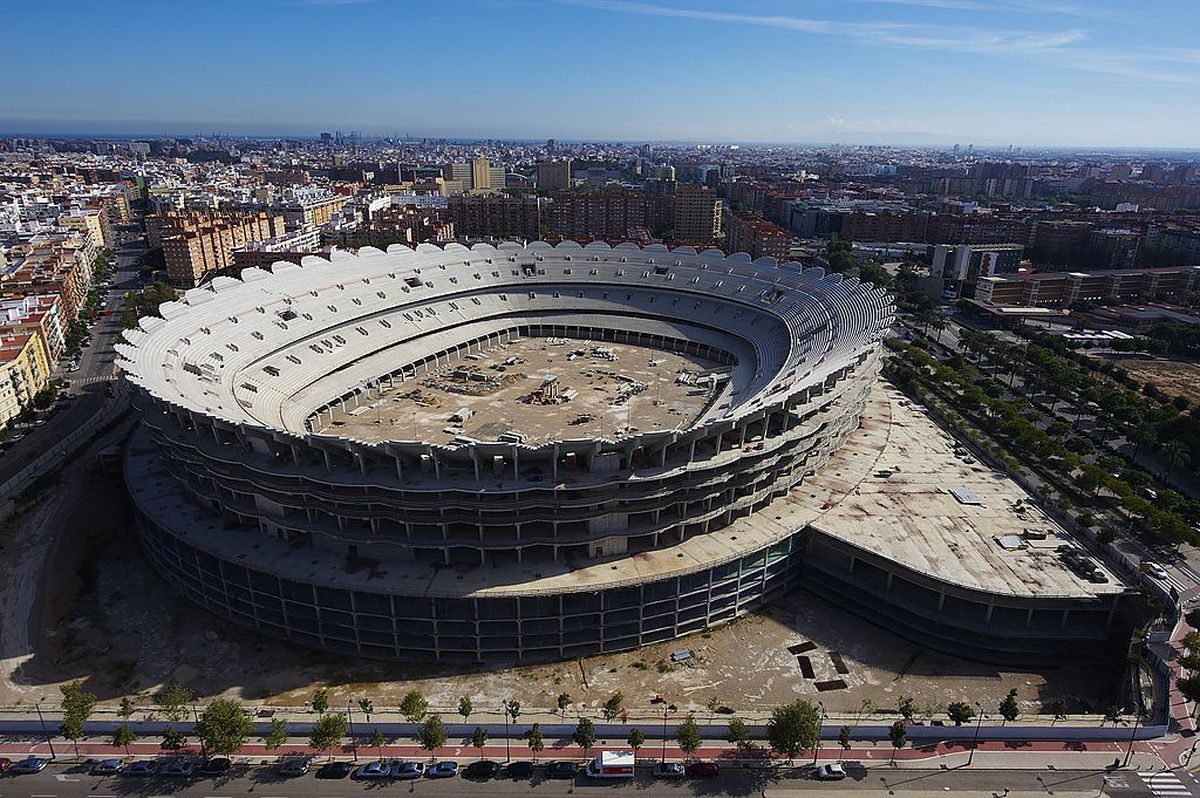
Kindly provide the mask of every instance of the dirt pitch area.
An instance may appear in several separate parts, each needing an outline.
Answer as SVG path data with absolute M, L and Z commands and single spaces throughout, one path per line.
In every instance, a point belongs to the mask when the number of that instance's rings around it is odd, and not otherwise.
M 1150 382 L 1168 396 L 1183 396 L 1189 400 L 1192 405 L 1200 404 L 1200 363 L 1188 361 L 1142 358 L 1126 358 L 1111 361 L 1125 370 L 1135 379 L 1142 383 Z
M 718 629 L 636 651 L 553 664 L 515 667 L 503 662 L 468 668 L 352 661 L 282 643 L 233 627 L 170 592 L 140 551 L 118 476 L 91 470 L 55 528 L 64 552 L 52 568 L 67 576 L 45 581 L 25 655 L 5 660 L 0 680 L 0 705 L 29 705 L 43 696 L 56 701 L 58 684 L 79 677 L 110 707 L 127 695 L 143 706 L 163 684 L 178 681 L 191 687 L 201 698 L 226 695 L 272 706 L 304 706 L 318 686 L 329 686 L 333 705 L 369 695 L 377 707 L 396 706 L 404 692 L 415 687 L 425 692 L 434 708 L 452 713 L 460 696 L 469 695 L 480 713 L 515 698 L 529 711 L 552 708 L 559 693 L 569 693 L 577 705 L 597 707 L 619 689 L 631 710 L 650 710 L 659 701 L 686 709 L 718 704 L 743 712 L 762 709 L 802 696 L 822 701 L 830 713 L 854 711 L 867 699 L 879 707 L 894 707 L 899 696 L 912 696 L 924 712 L 956 700 L 993 702 L 1015 686 L 1027 713 L 1058 695 L 1070 697 L 1074 711 L 1111 705 L 1122 675 L 1087 663 L 1042 672 L 1001 670 L 926 651 L 807 592 L 797 591 L 776 606 Z M 40 519 L 35 513 L 8 530 L 9 537 L 29 533 L 19 526 Z M 672 662 L 672 652 L 690 650 L 690 663 Z

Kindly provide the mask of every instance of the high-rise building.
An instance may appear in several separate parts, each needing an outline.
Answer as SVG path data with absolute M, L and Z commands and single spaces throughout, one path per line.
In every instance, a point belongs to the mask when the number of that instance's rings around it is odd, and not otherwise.
M 677 187 L 674 198 L 674 238 L 677 243 L 685 245 L 711 245 L 721 233 L 722 201 L 712 189 L 698 184 L 687 184 Z
M 572 160 L 567 159 L 544 162 L 539 162 L 537 166 L 537 182 L 538 188 L 544 191 L 560 191 L 571 187 L 571 176 Z
M 471 160 L 471 187 L 476 190 L 481 190 L 493 188 L 490 160 L 484 156 Z
M 285 234 L 285 217 L 279 213 L 239 211 L 235 212 L 187 212 L 148 217 L 147 222 L 148 237 L 152 242 L 161 241 L 169 282 L 178 287 L 194 287 L 218 272 L 235 267 L 233 251 L 244 244 L 276 237 Z

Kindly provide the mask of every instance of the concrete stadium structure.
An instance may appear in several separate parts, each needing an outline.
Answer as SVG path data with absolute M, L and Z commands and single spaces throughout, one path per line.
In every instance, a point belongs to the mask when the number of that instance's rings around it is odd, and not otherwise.
M 763 527 L 739 536 L 734 527 L 814 472 L 854 428 L 878 369 L 879 344 L 891 320 L 892 302 L 880 289 L 797 265 L 681 248 L 562 244 L 395 248 L 245 271 L 241 279 L 221 278 L 162 307 L 163 319 L 145 319 L 118 348 L 145 424 L 125 466 L 144 541 L 162 573 L 194 600 L 240 623 L 313 646 L 377 657 L 431 656 L 448 659 L 564 657 L 627 648 L 684 634 L 740 616 L 793 585 L 799 552 L 795 529 Z M 325 418 L 446 367 L 451 356 L 490 351 L 511 341 L 552 336 L 579 340 L 625 342 L 661 351 L 687 353 L 717 364 L 702 413 L 679 427 L 575 439 L 564 434 L 541 444 L 460 438 L 446 445 L 419 440 L 363 440 L 313 431 Z

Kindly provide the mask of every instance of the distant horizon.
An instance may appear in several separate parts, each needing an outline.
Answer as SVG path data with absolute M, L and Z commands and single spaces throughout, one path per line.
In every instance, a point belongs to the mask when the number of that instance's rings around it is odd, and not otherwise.
M 1159 0 L 1135 8 L 1121 0 L 832 0 L 445 0 L 423 4 L 378 0 L 218 0 L 184 5 L 124 0 L 112 3 L 25 3 L 6 11 L 6 55 L 12 64 L 36 65 L 37 80 L 11 81 L 0 100 L 0 127 L 32 135 L 151 131 L 153 135 L 216 130 L 244 136 L 313 136 L 331 119 L 344 129 L 461 139 L 502 138 L 797 145 L 812 142 L 925 148 L 957 143 L 984 148 L 1188 150 L 1198 148 L 1200 56 L 1193 34 L 1199 17 L 1193 0 Z M 55 57 L 46 58 L 45 41 L 52 30 Z
M 974 147 L 975 151 L 1002 151 L 1012 147 L 1023 150 L 1076 153 L 1087 152 L 1127 153 L 1151 152 L 1184 154 L 1200 152 L 1200 145 L 1185 146 L 1087 145 L 1012 143 L 978 143 L 969 141 L 893 142 L 877 140 L 779 141 L 760 141 L 721 139 L 620 138 L 483 135 L 450 135 L 412 133 L 400 135 L 399 141 L 416 142 L 433 139 L 453 143 L 473 144 L 488 141 L 519 144 L 539 144 L 551 139 L 563 144 L 585 144 L 699 146 L 730 147 L 874 147 L 923 149 L 927 150 Z M 153 140 L 187 138 L 216 138 L 234 141 L 263 141 L 282 140 L 319 141 L 323 132 L 333 133 L 340 128 L 323 128 L 313 133 L 283 132 L 188 131 L 182 128 L 166 131 L 132 130 L 88 131 L 19 130 L 4 127 L 4 122 L 0 119 L 0 138 L 26 138 L 56 140 Z M 362 142 L 393 138 L 398 134 L 359 131 Z M 353 129 L 345 128 L 340 130 L 347 138 Z

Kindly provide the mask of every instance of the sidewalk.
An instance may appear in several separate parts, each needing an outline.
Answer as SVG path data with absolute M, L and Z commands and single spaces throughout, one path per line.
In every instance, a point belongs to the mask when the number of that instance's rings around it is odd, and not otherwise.
M 1105 770 L 1116 760 L 1123 762 L 1128 746 L 1117 743 L 1023 743 L 981 742 L 972 757 L 969 744 L 955 743 L 903 748 L 894 752 L 890 744 L 858 745 L 845 752 L 839 746 L 826 744 L 816 753 L 818 762 L 857 761 L 869 768 L 929 769 L 966 767 L 969 758 L 973 767 L 983 769 L 1020 769 Z M 357 749 L 348 743 L 329 753 L 310 749 L 305 738 L 293 738 L 273 751 L 256 739 L 237 753 L 239 758 L 269 761 L 285 755 L 350 758 L 366 761 L 378 759 L 457 759 L 469 761 L 481 758 L 530 760 L 533 756 L 524 739 L 511 738 L 507 747 L 503 740 L 492 739 L 480 750 L 465 741 L 428 752 L 409 740 L 377 747 L 359 743 Z M 770 759 L 762 746 L 745 754 L 728 744 L 708 744 L 688 756 L 669 740 L 664 750 L 662 742 L 648 740 L 638 753 L 642 763 L 696 759 L 716 761 L 730 767 L 751 767 L 802 768 L 814 762 L 811 749 L 799 756 L 790 767 L 779 758 Z M 629 748 L 623 739 L 601 738 L 587 753 L 568 739 L 546 740 L 546 748 L 537 756 L 540 762 L 562 759 L 584 760 L 599 751 Z M 1128 768 L 1143 771 L 1166 769 L 1163 759 L 1146 743 L 1136 743 Z M 12 758 L 31 755 L 49 756 L 49 746 L 44 741 L 0 742 L 0 754 Z M 80 758 L 125 758 L 125 750 L 112 747 L 105 740 L 89 739 L 79 743 Z M 143 758 L 172 755 L 161 749 L 157 739 L 144 739 L 129 746 L 129 756 Z M 68 741 L 56 738 L 53 743 L 57 761 L 75 761 L 75 746 Z M 191 743 L 178 754 L 200 755 L 199 746 Z

